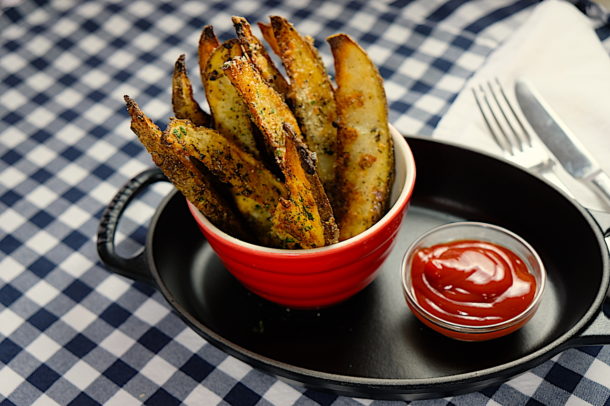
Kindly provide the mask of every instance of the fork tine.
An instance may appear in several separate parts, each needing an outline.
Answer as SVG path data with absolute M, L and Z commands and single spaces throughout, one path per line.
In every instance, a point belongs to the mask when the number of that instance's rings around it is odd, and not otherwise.
M 517 144 L 519 151 L 523 152 L 523 145 L 522 141 L 514 127 L 511 120 L 508 116 L 506 110 L 503 106 L 497 95 L 497 93 L 492 86 L 491 82 L 487 81 L 486 83 L 491 95 L 493 98 L 499 110 L 503 117 L 505 122 L 509 128 L 512 135 Z M 514 117 L 517 117 L 510 103 L 506 97 L 504 97 L 505 102 L 513 114 Z M 508 137 L 507 133 L 506 135 L 507 139 Z M 500 88 L 502 92 L 502 88 L 500 87 Z M 499 84 L 499 81 L 496 82 Z
M 513 155 L 513 144 L 511 140 L 500 122 L 490 102 L 486 92 L 482 85 L 479 85 L 478 94 L 474 88 L 472 89 L 477 105 L 491 134 L 495 141 L 501 149 Z M 496 130 L 492 124 L 492 119 L 495 124 Z
M 479 110 L 481 113 L 485 123 L 494 140 L 499 147 L 504 151 L 505 147 L 500 140 L 496 132 L 493 128 L 485 112 L 481 101 L 479 96 L 474 88 L 471 88 L 472 92 Z
M 508 106 L 519 125 L 522 133 L 525 137 L 525 141 L 530 148 L 532 145 L 532 138 L 528 130 L 527 130 L 519 116 L 513 107 L 512 103 L 509 100 L 500 81 L 496 76 L 495 81 L 506 104 Z M 515 131 L 516 135 L 519 133 Z

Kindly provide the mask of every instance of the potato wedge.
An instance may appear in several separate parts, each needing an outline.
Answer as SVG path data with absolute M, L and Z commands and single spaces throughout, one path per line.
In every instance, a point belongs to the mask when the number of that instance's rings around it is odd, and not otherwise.
M 198 57 L 199 67 L 202 84 L 206 81 L 204 80 L 207 63 L 213 51 L 219 46 L 220 46 L 220 42 L 216 36 L 213 29 L 213 25 L 206 25 L 203 29 L 200 36 L 198 46 Z
M 290 22 L 280 16 L 272 16 L 271 21 L 274 37 L 277 42 L 279 54 L 290 82 L 290 95 L 291 105 L 309 149 L 317 154 L 317 171 L 327 191 L 332 191 L 335 176 L 336 144 L 337 133 L 336 124 L 336 106 L 333 88 L 322 60 L 310 39 L 302 36 L 298 33 Z
M 181 54 L 175 64 L 172 79 L 172 103 L 174 114 L 178 118 L 191 120 L 195 125 L 209 127 L 211 124 L 211 116 L 202 110 L 200 106 L 194 98 L 193 93 L 192 85 L 187 73 L 184 54 Z
M 180 192 L 214 224 L 227 233 L 250 242 L 252 237 L 243 226 L 241 219 L 232 208 L 234 206 L 218 192 L 210 179 L 206 177 L 198 170 L 180 145 L 173 143 L 167 143 L 164 139 L 162 131 L 142 112 L 136 102 L 128 96 L 124 96 L 128 112 L 131 117 L 131 128 L 149 153 L 155 163 Z
M 282 97 L 286 98 L 289 90 L 288 83 L 281 73 L 277 68 L 261 42 L 253 33 L 250 25 L 246 19 L 242 17 L 234 16 L 232 19 L 237 36 L 241 43 L 244 52 L 259 71 L 261 75 Z
M 298 140 L 289 126 L 285 124 L 286 136 L 285 144 L 286 150 L 282 167 L 288 192 L 287 198 L 281 197 L 272 219 L 273 226 L 272 231 L 282 243 L 282 247 L 291 249 L 298 248 L 312 248 L 324 246 L 337 242 L 338 238 L 338 230 L 330 206 L 316 172 L 314 155 L 308 150 L 305 144 Z M 322 205 L 317 204 L 321 196 L 324 200 Z
M 193 158 L 198 160 L 221 182 L 228 185 L 230 193 L 234 196 L 237 208 L 252 228 L 261 242 L 267 245 L 277 244 L 270 235 L 271 225 L 271 218 L 282 195 L 286 194 L 284 185 L 256 159 L 216 131 L 203 127 L 197 127 L 187 120 L 172 119 L 163 134 L 168 143 L 177 143 L 183 146 L 185 151 Z
M 283 127 L 284 122 L 294 128 L 296 139 L 303 140 L 295 116 L 279 94 L 263 79 L 257 69 L 245 58 L 234 58 L 223 66 L 226 75 L 245 103 L 250 113 L 252 120 L 260 130 L 271 154 L 281 169 L 285 146 L 285 132 Z
M 263 37 L 267 43 L 271 48 L 276 55 L 279 55 L 279 47 L 276 40 L 274 36 L 273 29 L 270 24 L 263 23 L 258 21 L 258 25 Z
M 216 130 L 254 156 L 259 157 L 259 153 L 253 133 L 253 127 L 247 107 L 240 96 L 224 73 L 223 68 L 224 64 L 233 57 L 242 56 L 241 44 L 238 39 L 230 39 L 214 50 L 209 57 L 204 74 L 204 87 Z
M 335 92 L 339 124 L 337 150 L 337 190 L 335 210 L 340 231 L 340 240 L 344 240 L 363 232 L 378 221 L 388 209 L 394 171 L 393 143 L 389 132 L 387 103 L 382 79 L 377 69 L 363 49 L 346 34 L 337 34 L 328 38 L 334 59 L 337 88 Z

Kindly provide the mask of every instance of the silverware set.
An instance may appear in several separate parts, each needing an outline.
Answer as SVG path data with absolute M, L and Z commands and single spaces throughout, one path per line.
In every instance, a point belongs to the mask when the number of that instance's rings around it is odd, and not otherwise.
M 538 175 L 542 176 L 571 196 L 570 192 L 554 173 L 553 169 L 555 162 L 540 142 L 530 132 L 525 125 L 522 118 L 518 112 L 519 108 L 510 100 L 502 84 L 498 79 L 494 78 L 472 89 L 475 100 L 490 133 L 496 143 L 503 152 L 506 159 L 519 165 Z
M 544 101 L 527 81 L 517 81 L 515 85 L 515 102 L 497 77 L 471 88 L 478 107 L 490 134 L 507 159 L 546 179 L 572 197 L 572 193 L 554 173 L 556 162 L 560 163 L 568 174 L 592 188 L 605 202 L 610 209 L 610 178 L 601 168 Z M 530 131 L 524 122 L 525 118 L 534 132 Z

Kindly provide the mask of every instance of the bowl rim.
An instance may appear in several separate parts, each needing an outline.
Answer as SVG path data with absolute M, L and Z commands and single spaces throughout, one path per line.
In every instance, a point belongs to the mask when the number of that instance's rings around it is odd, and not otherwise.
M 507 329 L 529 318 L 537 309 L 541 301 L 546 284 L 547 275 L 545 266 L 535 249 L 523 238 L 517 234 L 503 227 L 493 224 L 476 221 L 457 221 L 432 228 L 413 241 L 405 253 L 401 263 L 401 280 L 403 292 L 407 302 L 414 312 L 426 318 L 426 320 L 443 329 L 458 333 L 485 334 Z M 448 321 L 431 313 L 421 306 L 416 299 L 413 292 L 408 283 L 410 272 L 407 265 L 408 259 L 417 245 L 425 238 L 437 232 L 451 228 L 461 228 L 466 226 L 484 228 L 507 235 L 525 248 L 533 257 L 540 270 L 540 275 L 536 282 L 536 292 L 532 301 L 523 311 L 511 318 L 501 322 L 484 325 L 468 325 Z M 491 238 L 488 242 L 494 242 Z
M 393 126 L 389 124 L 389 128 L 393 141 L 393 146 L 395 157 L 403 157 L 405 166 L 405 181 L 399 194 L 393 205 L 377 223 L 361 233 L 346 240 L 327 246 L 308 249 L 287 249 L 267 247 L 243 241 L 224 232 L 210 222 L 191 202 L 187 200 L 188 207 L 196 222 L 208 232 L 215 235 L 236 250 L 252 253 L 261 256 L 289 258 L 297 256 L 301 258 L 306 257 L 314 257 L 343 251 L 367 239 L 370 235 L 375 234 L 400 213 L 403 212 L 413 192 L 416 176 L 416 168 L 414 156 L 404 136 L 397 131 Z

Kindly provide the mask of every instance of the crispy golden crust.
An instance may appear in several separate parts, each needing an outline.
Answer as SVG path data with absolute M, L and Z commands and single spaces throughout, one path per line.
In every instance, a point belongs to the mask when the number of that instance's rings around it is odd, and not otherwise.
M 279 55 L 280 51 L 279 52 L 279 47 L 273 33 L 273 29 L 270 24 L 266 24 L 258 21 L 258 25 L 263 37 L 267 43 L 271 48 L 276 55 Z
M 323 220 L 321 211 L 316 201 L 316 186 L 321 189 L 321 184 L 317 177 L 310 154 L 305 145 L 298 146 L 299 142 L 289 130 L 286 135 L 286 150 L 282 167 L 288 192 L 287 197 L 281 198 L 276 210 L 272 219 L 273 226 L 272 230 L 283 243 L 282 246 L 286 248 L 315 248 L 336 242 L 336 238 L 329 240 L 329 234 L 326 229 L 327 224 Z M 317 184 L 310 182 L 312 174 Z
M 280 95 L 266 82 L 262 78 L 256 68 L 246 58 L 235 58 L 224 65 L 225 73 L 245 103 L 250 113 L 251 118 L 261 132 L 267 145 L 279 166 L 281 167 L 285 148 L 285 133 L 283 127 L 284 123 L 289 124 L 295 131 L 297 139 L 303 140 L 295 117 Z
M 327 39 L 334 57 L 337 87 L 335 93 L 339 123 L 337 151 L 337 190 L 335 210 L 340 230 L 340 240 L 344 240 L 364 231 L 374 224 L 384 215 L 388 208 L 394 173 L 394 159 L 392 139 L 389 132 L 387 103 L 382 79 L 375 66 L 364 51 L 346 34 L 336 34 Z
M 258 70 L 263 78 L 281 95 L 285 98 L 289 90 L 288 84 L 283 76 L 275 65 L 261 42 L 252 32 L 251 26 L 245 18 L 234 16 L 232 19 L 237 36 L 241 43 L 243 51 Z
M 256 232 L 262 243 L 267 244 L 274 244 L 274 240 L 270 237 L 271 219 L 280 198 L 285 192 L 285 187 L 276 177 L 251 155 L 243 151 L 236 145 L 214 130 L 203 127 L 196 127 L 188 120 L 172 119 L 164 133 L 164 137 L 170 142 L 180 144 L 191 157 L 198 160 L 221 182 L 228 185 L 230 192 L 235 199 L 238 210 Z
M 181 54 L 175 64 L 172 79 L 172 104 L 174 113 L 177 118 L 188 119 L 198 126 L 204 126 L 208 127 L 212 124 L 210 115 L 203 111 L 193 96 L 193 89 L 187 73 L 184 54 Z
M 209 58 L 213 51 L 219 46 L 220 46 L 220 42 L 216 36 L 213 29 L 213 25 L 206 25 L 203 29 L 200 36 L 198 46 L 198 58 L 200 74 L 202 83 L 204 83 L 204 75 L 206 66 Z
M 223 135 L 234 142 L 247 152 L 258 157 L 259 153 L 253 133 L 253 128 L 247 107 L 240 96 L 224 73 L 223 66 L 229 59 L 242 55 L 241 45 L 238 39 L 232 39 L 225 42 L 211 53 L 206 66 L 204 76 L 204 86 L 216 129 Z
M 324 233 L 325 245 L 329 245 L 338 242 L 339 232 L 334 216 L 331 204 L 316 170 L 316 155 L 310 151 L 305 143 L 298 140 L 294 134 L 294 130 L 286 123 L 284 126 L 286 133 L 287 139 L 290 139 L 295 145 L 300 160 L 300 164 L 305 173 L 307 182 L 301 186 L 307 188 L 311 191 L 320 216 Z
M 310 38 L 301 36 L 295 29 L 292 24 L 282 17 L 272 16 L 271 22 L 280 57 L 290 81 L 290 98 L 292 107 L 303 134 L 304 139 L 310 150 L 317 154 L 317 171 L 327 191 L 332 190 L 335 176 L 336 144 L 337 133 L 336 124 L 336 107 L 333 88 L 323 63 Z
M 284 176 L 288 195 L 283 195 L 273 217 L 273 230 L 285 248 L 309 248 L 323 246 L 337 241 L 337 230 L 330 204 L 315 170 L 315 159 L 304 143 L 296 120 L 287 106 L 276 91 L 262 79 L 257 70 L 245 59 L 237 58 L 224 65 L 227 75 L 247 104 L 253 120 L 259 128 L 278 165 Z
M 136 102 L 127 96 L 124 97 L 131 120 L 131 129 L 137 136 L 151 156 L 154 162 L 181 193 L 207 217 L 211 222 L 224 231 L 236 237 L 248 241 L 252 238 L 242 225 L 239 216 L 231 209 L 232 205 L 217 192 L 210 179 L 206 178 L 193 164 L 181 146 L 165 140 L 161 131 L 140 109 Z

